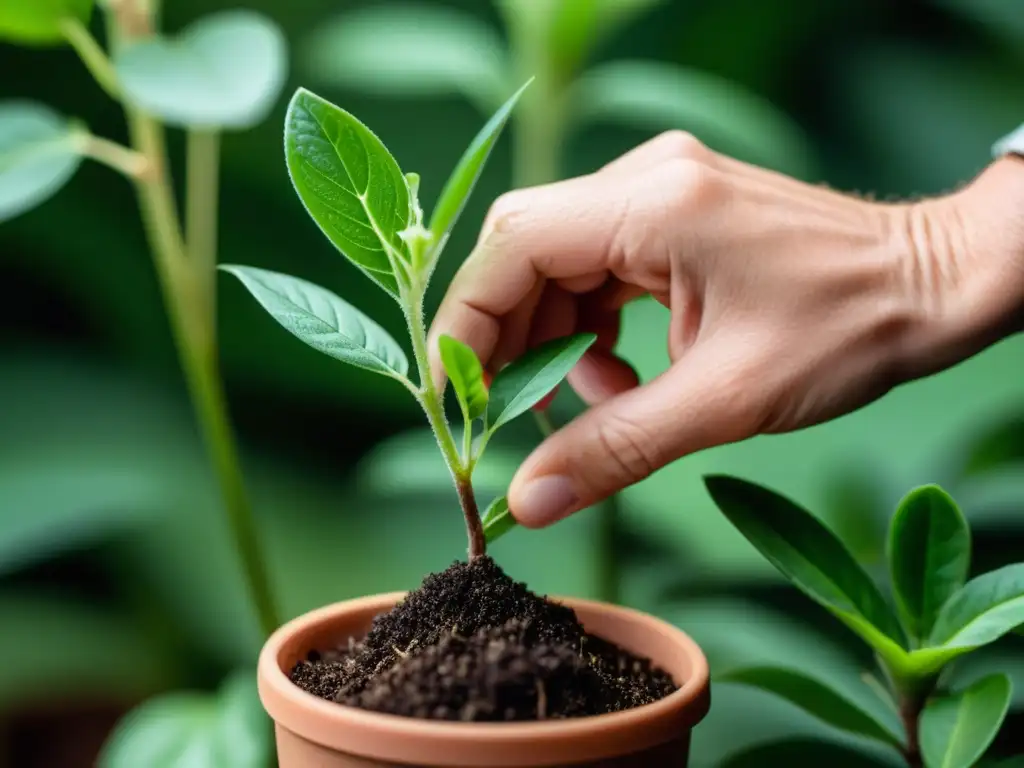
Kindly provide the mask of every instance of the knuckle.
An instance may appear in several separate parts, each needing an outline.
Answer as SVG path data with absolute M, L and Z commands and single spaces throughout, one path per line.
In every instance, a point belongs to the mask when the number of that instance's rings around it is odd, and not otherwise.
M 719 181 L 713 170 L 701 162 L 686 158 L 678 158 L 669 162 L 664 168 L 665 180 L 669 201 L 676 210 L 693 211 L 707 207 L 717 193 Z
M 622 485 L 642 479 L 648 476 L 661 466 L 660 451 L 657 446 L 657 442 L 647 429 L 623 414 L 610 413 L 597 424 L 596 435 L 602 452 L 610 461 L 610 465 L 601 469 L 609 473 L 601 478 L 601 482 L 613 485 Z
M 706 156 L 708 149 L 700 140 L 691 133 L 678 129 L 662 132 L 655 140 L 666 146 L 669 154 L 674 158 L 698 160 L 703 160 Z

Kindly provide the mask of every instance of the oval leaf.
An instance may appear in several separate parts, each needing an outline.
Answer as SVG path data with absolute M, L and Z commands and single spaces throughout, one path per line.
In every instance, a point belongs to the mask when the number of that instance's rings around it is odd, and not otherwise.
M 941 646 L 943 650 L 959 649 L 968 650 L 993 642 L 1024 622 L 1024 563 L 1017 563 L 982 575 L 970 581 L 944 605 L 937 618 L 929 638 L 930 646 Z
M 81 161 L 80 148 L 74 127 L 65 119 L 44 105 L 25 101 L 0 102 L 0 222 L 12 218 L 46 200 L 62 187 L 76 171 Z
M 487 415 L 488 428 L 493 431 L 525 412 L 539 402 L 563 380 L 598 337 L 593 334 L 578 334 L 547 342 L 531 350 L 499 372 L 495 377 L 491 387 Z
M 330 291 L 302 279 L 251 267 L 225 265 L 220 268 L 238 277 L 257 300 L 284 328 L 313 348 L 341 361 L 394 378 L 404 379 L 408 371 L 408 361 L 404 352 L 394 339 L 372 319 Z
M 811 514 L 785 497 L 758 485 L 728 476 L 708 476 L 704 480 L 711 497 L 726 517 L 776 568 L 804 593 L 832 612 L 879 652 L 890 663 L 900 665 L 905 658 L 906 639 L 898 621 L 876 586 L 835 535 Z
M 347 13 L 321 27 L 307 43 L 307 71 L 325 83 L 364 90 L 375 95 L 383 93 L 401 97 L 415 96 L 436 97 L 455 93 L 465 95 L 485 113 L 493 110 L 506 92 L 509 67 L 504 46 L 496 30 L 466 13 L 423 3 L 413 4 L 389 4 L 373 5 Z
M 442 335 L 438 342 L 441 359 L 447 374 L 452 383 L 460 403 L 468 419 L 472 420 L 482 417 L 486 411 L 489 397 L 483 376 L 483 369 L 474 351 L 467 345 L 447 335 Z
M 163 695 L 144 703 L 131 712 L 118 724 L 98 760 L 99 768 L 169 768 L 187 765 L 191 768 L 217 768 L 228 765 L 244 768 L 261 768 L 269 764 L 272 754 L 272 741 L 270 723 L 263 711 L 258 698 L 254 674 L 250 671 L 236 674 L 227 680 L 216 695 L 177 692 Z
M 721 763 L 721 768 L 768 768 L 776 766 L 828 766 L 828 768 L 879 768 L 900 765 L 894 761 L 890 763 L 880 763 L 876 757 L 856 750 L 853 746 L 832 743 L 808 738 L 791 738 L 782 741 L 760 744 L 730 756 Z
M 77 20 L 84 25 L 88 24 L 93 5 L 92 0 L 0 0 L 0 40 L 32 45 L 51 45 L 60 44 L 65 41 L 63 22 L 68 19 Z
M 963 691 L 955 694 L 933 698 L 927 705 L 921 717 L 920 728 L 920 744 L 926 768 L 971 768 L 980 759 L 999 731 L 1008 709 L 1012 692 L 1010 679 L 1004 674 L 996 674 L 981 679 Z
M 722 681 L 739 683 L 762 689 L 783 698 L 812 715 L 839 729 L 869 737 L 899 747 L 903 737 L 893 724 L 884 722 L 822 681 L 798 671 L 780 667 L 750 667 L 730 671 L 718 676 Z
M 399 234 L 408 227 L 412 219 L 409 190 L 401 169 L 379 138 L 351 114 L 304 89 L 299 89 L 291 100 L 286 117 L 285 144 L 287 166 L 295 188 L 307 211 L 328 238 L 345 256 L 395 298 L 399 295 L 398 280 L 392 266 L 392 258 L 409 263 L 409 251 Z
M 284 36 L 273 21 L 252 11 L 234 10 L 215 14 L 199 20 L 173 39 L 155 37 L 125 47 L 115 55 L 114 64 L 125 95 L 135 105 L 173 125 L 206 128 L 246 128 L 262 121 L 276 102 L 285 79 L 287 68 L 287 50 Z
M 482 516 L 481 520 L 488 545 L 515 527 L 517 523 L 509 510 L 507 497 L 501 496 L 493 501 Z
M 938 486 L 931 485 L 916 489 L 903 499 L 892 519 L 889 538 L 889 556 L 892 584 L 898 607 L 911 634 L 918 638 L 927 637 L 940 610 L 947 600 L 963 586 L 968 576 L 971 550 L 970 530 L 963 515 L 953 499 Z

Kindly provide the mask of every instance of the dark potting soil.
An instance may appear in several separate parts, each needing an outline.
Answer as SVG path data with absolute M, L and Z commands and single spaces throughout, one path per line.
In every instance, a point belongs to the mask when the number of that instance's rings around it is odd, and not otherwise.
M 474 721 L 517 721 L 588 716 L 624 710 L 656 701 L 677 689 L 668 674 L 608 642 L 586 634 L 573 611 L 538 596 L 506 575 L 488 556 L 469 563 L 457 563 L 441 573 L 431 575 L 391 611 L 376 618 L 366 637 L 340 648 L 315 651 L 293 668 L 291 679 L 304 690 L 328 700 L 373 711 L 427 719 Z

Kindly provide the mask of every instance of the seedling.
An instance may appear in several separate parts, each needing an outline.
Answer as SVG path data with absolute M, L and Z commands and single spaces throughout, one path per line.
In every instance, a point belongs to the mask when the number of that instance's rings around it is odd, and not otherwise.
M 992 643 L 1024 623 L 1024 563 L 1013 564 L 968 580 L 971 551 L 971 530 L 954 500 L 935 484 L 914 489 L 901 501 L 889 526 L 888 555 L 894 608 L 844 545 L 818 519 L 788 499 L 760 486 L 731 477 L 714 476 L 704 479 L 712 498 L 730 521 L 795 586 L 834 615 L 875 650 L 884 681 L 868 676 L 877 693 L 891 706 L 893 718 L 882 717 L 802 670 L 773 667 L 738 668 L 719 678 L 769 690 L 837 728 L 888 744 L 902 754 L 908 765 L 930 768 L 968 768 L 975 765 L 998 733 L 1011 700 L 1011 682 L 1005 674 L 990 674 L 963 690 L 945 691 L 941 675 L 959 658 Z
M 334 293 L 299 278 L 246 266 L 222 266 L 239 279 L 269 314 L 296 337 L 328 356 L 400 382 L 422 406 L 452 476 L 466 523 L 470 560 L 485 555 L 487 545 L 514 525 L 505 497 L 497 498 L 481 517 L 472 486 L 472 473 L 496 431 L 543 400 L 573 368 L 596 338 L 593 334 L 578 334 L 541 344 L 496 373 L 488 388 L 483 367 L 472 349 L 455 338 L 441 336 L 439 350 L 445 374 L 453 386 L 463 421 L 461 447 L 447 418 L 428 354 L 423 302 L 434 268 L 492 149 L 527 83 L 501 106 L 474 139 L 447 180 L 427 224 L 418 196 L 419 176 L 404 172 L 379 138 L 351 114 L 303 88 L 294 93 L 286 114 L 285 149 L 287 166 L 297 194 L 328 240 L 375 284 L 397 302 L 406 321 L 417 381 L 410 379 L 410 363 L 403 348 L 379 324 Z

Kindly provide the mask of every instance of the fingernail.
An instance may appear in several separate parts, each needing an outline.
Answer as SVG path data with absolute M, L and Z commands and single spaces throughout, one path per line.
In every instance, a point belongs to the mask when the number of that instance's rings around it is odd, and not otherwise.
M 517 521 L 528 527 L 540 527 L 556 522 L 569 514 L 578 500 L 569 478 L 561 475 L 549 475 L 528 482 L 519 495 L 518 502 L 512 512 Z

